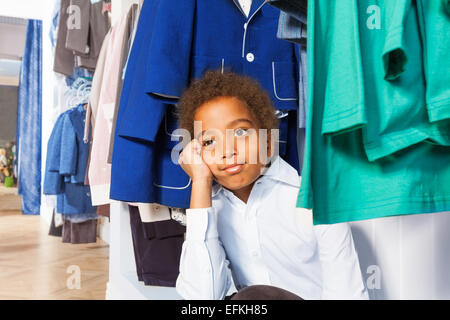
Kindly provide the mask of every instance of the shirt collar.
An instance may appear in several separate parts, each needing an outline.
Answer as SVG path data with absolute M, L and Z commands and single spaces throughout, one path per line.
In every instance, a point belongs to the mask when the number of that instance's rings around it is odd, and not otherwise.
M 261 8 L 263 4 L 264 4 L 269 1 L 267 0 L 252 0 L 252 1 L 249 14 L 248 13 L 247 19 L 251 17 L 252 17 L 253 14 Z M 233 1 L 236 6 L 244 16 L 245 18 L 246 16 L 242 9 L 238 0 L 233 0 Z
M 278 181 L 292 186 L 298 188 L 300 187 L 300 179 L 297 170 L 295 169 L 279 156 L 277 156 L 272 159 L 271 165 L 265 171 L 257 180 L 265 184 L 266 183 L 272 181 Z M 220 193 L 224 188 L 219 184 L 215 184 L 212 189 L 212 195 L 213 197 Z

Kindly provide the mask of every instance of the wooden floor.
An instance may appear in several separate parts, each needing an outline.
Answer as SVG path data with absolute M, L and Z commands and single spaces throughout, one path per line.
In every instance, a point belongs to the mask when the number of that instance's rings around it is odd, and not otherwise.
M 20 211 L 14 210 L 10 211 L 0 211 L 0 300 L 9 299 L 105 299 L 106 285 L 108 278 L 108 245 L 99 238 L 96 243 L 74 245 L 61 242 L 61 238 L 48 235 L 49 226 L 38 216 L 23 216 Z M 66 272 L 70 266 L 78 266 L 80 269 L 81 289 L 69 289 L 67 283 L 71 284 L 70 277 L 74 275 Z

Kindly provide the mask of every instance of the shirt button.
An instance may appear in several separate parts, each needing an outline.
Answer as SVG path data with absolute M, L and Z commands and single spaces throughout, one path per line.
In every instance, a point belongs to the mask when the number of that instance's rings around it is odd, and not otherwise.
M 247 61 L 249 62 L 253 62 L 255 57 L 254 56 L 252 53 L 248 53 L 246 56 Z
M 85 194 L 88 195 L 86 196 L 90 197 L 90 193 L 89 192 Z
M 257 257 L 258 255 L 259 254 L 255 251 L 253 251 L 252 254 L 253 257 Z

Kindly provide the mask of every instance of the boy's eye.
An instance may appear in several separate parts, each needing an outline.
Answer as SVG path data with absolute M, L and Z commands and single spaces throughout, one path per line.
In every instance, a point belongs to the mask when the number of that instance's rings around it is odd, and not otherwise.
M 205 139 L 202 143 L 203 148 L 204 147 L 207 147 L 212 146 L 215 142 L 214 140 L 210 139 L 206 140 Z
M 240 129 L 235 130 L 235 135 L 239 137 L 242 136 L 246 135 L 248 132 L 248 130 L 243 128 L 238 128 Z

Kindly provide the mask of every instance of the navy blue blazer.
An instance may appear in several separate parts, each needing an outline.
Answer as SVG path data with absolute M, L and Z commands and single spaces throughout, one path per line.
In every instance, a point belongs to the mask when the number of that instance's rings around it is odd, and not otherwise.
M 138 27 L 127 65 L 117 121 L 112 163 L 111 198 L 124 201 L 155 202 L 174 207 L 189 207 L 190 180 L 180 167 L 170 161 L 170 153 L 164 141 L 170 141 L 171 128 L 176 128 L 176 121 L 172 115 L 173 106 L 193 79 L 201 77 L 206 70 L 221 69 L 248 75 L 259 81 L 271 97 L 277 109 L 290 112 L 280 123 L 280 153 L 290 164 L 299 170 L 296 143 L 296 111 L 298 107 L 298 65 L 295 45 L 277 38 L 279 11 L 262 0 L 253 0 L 248 19 L 242 12 L 239 5 L 229 0 L 211 0 L 205 1 L 191 0 L 145 1 L 139 18 Z

